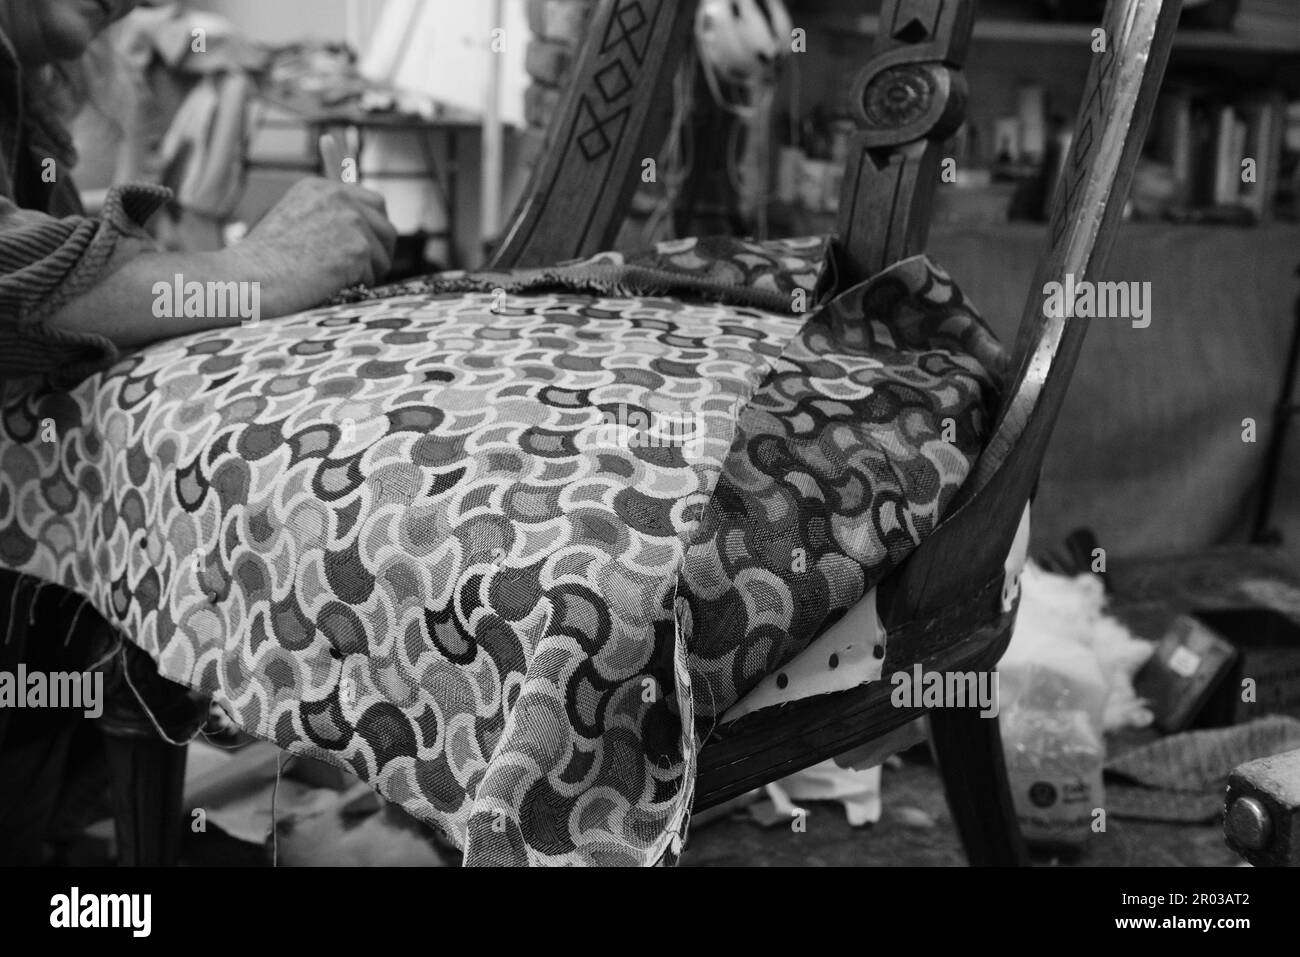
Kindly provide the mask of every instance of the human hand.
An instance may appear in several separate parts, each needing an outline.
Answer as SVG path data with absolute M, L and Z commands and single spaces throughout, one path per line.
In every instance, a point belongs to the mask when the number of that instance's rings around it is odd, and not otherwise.
M 263 315 L 270 318 L 314 307 L 340 290 L 359 283 L 374 285 L 389 273 L 396 241 L 396 230 L 387 218 L 384 197 L 363 187 L 310 177 L 297 182 L 240 243 L 225 251 L 237 260 L 236 274 L 256 276 L 260 279 Z

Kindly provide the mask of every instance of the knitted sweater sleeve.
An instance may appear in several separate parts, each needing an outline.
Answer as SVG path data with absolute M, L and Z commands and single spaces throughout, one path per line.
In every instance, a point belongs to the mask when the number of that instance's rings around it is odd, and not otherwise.
M 54 375 L 59 379 L 81 379 L 118 359 L 117 347 L 102 334 L 75 332 L 50 326 L 46 321 L 65 304 L 83 294 L 135 256 L 158 248 L 144 229 L 145 223 L 171 195 L 165 188 L 153 186 L 125 186 L 111 189 L 100 217 L 71 216 L 60 218 L 21 208 L 0 195 L 0 379 L 25 375 Z

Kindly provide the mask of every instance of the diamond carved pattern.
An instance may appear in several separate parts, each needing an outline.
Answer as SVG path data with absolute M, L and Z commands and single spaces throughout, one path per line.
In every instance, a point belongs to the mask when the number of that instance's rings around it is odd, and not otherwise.
M 625 44 L 638 67 L 643 64 L 648 46 L 651 38 L 650 19 L 644 8 L 644 0 L 623 0 L 610 20 L 602 43 L 601 54 L 606 54 Z
M 595 76 L 595 83 L 606 103 L 610 104 L 624 95 L 632 88 L 633 82 L 621 60 L 615 60 L 600 70 Z
M 655 4 L 658 0 L 620 0 L 608 22 L 599 53 L 610 61 L 594 73 L 591 82 L 595 89 L 581 98 L 575 137 L 580 152 L 589 163 L 597 161 L 614 149 L 626 123 L 630 108 L 626 106 L 602 118 L 597 111 L 597 106 L 611 107 L 628 96 L 633 89 L 646 59 L 653 32 L 656 8 L 647 4 Z
M 590 163 L 600 159 L 612 149 L 622 133 L 629 111 L 626 107 L 602 119 L 593 108 L 590 99 L 583 97 L 580 108 L 580 131 L 576 137 L 577 144 L 585 159 Z

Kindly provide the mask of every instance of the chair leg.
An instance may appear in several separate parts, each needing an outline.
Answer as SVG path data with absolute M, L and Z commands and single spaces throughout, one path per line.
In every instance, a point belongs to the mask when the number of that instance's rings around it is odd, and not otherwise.
M 148 737 L 106 731 L 106 745 L 112 785 L 112 795 L 119 859 L 121 866 L 172 866 L 178 861 L 181 835 L 181 807 L 187 748 L 174 746 L 158 738 L 150 728 Z
M 1028 866 L 1029 859 L 1019 828 L 1009 786 L 997 718 L 981 718 L 978 708 L 940 708 L 929 712 L 930 733 L 949 807 L 971 866 Z
M 169 866 L 178 862 L 182 832 L 182 804 L 187 747 L 164 740 L 155 728 L 154 720 L 171 741 L 187 741 L 201 725 L 207 710 L 206 699 L 160 676 L 150 658 L 129 644 L 114 662 L 112 677 L 106 684 L 106 702 L 100 725 L 106 741 L 120 864 L 127 866 Z M 132 687 L 126 683 L 123 668 L 129 669 Z

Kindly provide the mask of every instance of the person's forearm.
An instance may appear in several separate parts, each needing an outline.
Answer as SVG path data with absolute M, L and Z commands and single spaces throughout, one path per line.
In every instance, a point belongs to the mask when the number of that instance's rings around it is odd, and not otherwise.
M 131 350 L 167 338 L 283 316 L 319 305 L 339 290 L 358 283 L 373 285 L 390 269 L 397 234 L 385 215 L 383 197 L 354 185 L 312 178 L 299 180 L 240 243 L 219 251 L 193 254 L 146 253 L 133 257 L 81 295 L 59 306 L 46 321 L 46 327 L 102 335 L 121 349 Z
M 134 349 L 160 340 L 211 329 L 233 326 L 283 314 L 286 309 L 284 284 L 276 282 L 271 289 L 261 279 L 265 269 L 252 257 L 237 255 L 233 249 L 206 253 L 149 253 L 131 259 L 85 293 L 63 305 L 46 320 L 50 327 L 101 334 L 122 349 Z

